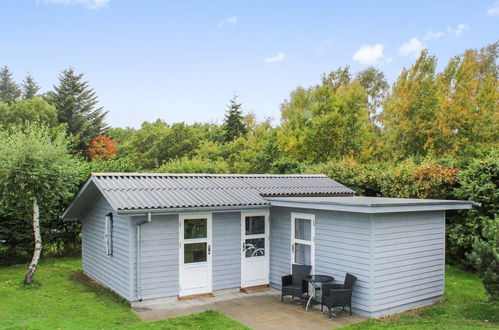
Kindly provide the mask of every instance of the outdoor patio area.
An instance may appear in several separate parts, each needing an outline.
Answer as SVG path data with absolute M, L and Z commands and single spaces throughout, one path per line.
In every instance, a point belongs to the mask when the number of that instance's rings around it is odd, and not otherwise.
M 175 299 L 163 299 L 151 300 L 133 304 L 131 309 L 144 321 L 152 321 L 181 316 L 201 312 L 212 309 L 218 310 L 229 317 L 238 321 L 254 329 L 330 329 L 344 326 L 362 321 L 363 317 L 357 315 L 349 316 L 348 312 L 337 310 L 330 321 L 326 313 L 320 313 L 320 305 L 316 305 L 307 312 L 301 307 L 298 300 L 293 300 L 289 297 L 285 297 L 284 304 L 280 304 L 280 291 L 272 289 L 267 291 L 248 294 L 236 292 L 228 292 L 207 298 L 179 301 Z

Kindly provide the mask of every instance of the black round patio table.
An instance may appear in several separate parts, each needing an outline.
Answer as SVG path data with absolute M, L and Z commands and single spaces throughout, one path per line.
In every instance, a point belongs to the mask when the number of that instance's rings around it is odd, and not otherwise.
M 312 285 L 314 289 L 311 296 L 309 298 L 307 302 L 306 309 L 308 312 L 308 308 L 312 299 L 316 297 L 315 296 L 316 291 L 321 290 L 321 287 L 318 287 L 317 284 L 321 284 L 330 282 L 334 281 L 334 277 L 327 275 L 322 275 L 316 274 L 318 275 L 309 275 L 304 277 L 304 280 Z

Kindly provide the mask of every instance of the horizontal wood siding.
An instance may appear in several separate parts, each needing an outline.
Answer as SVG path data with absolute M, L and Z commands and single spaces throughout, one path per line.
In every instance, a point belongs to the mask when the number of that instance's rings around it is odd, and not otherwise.
M 363 314 L 368 314 L 370 310 L 370 293 L 371 273 L 372 269 L 371 262 L 371 224 L 370 215 L 366 214 L 328 211 L 316 211 L 316 243 L 315 247 L 316 261 L 316 273 L 330 275 L 334 277 L 336 281 L 343 282 L 346 273 L 349 272 L 358 278 L 353 294 L 352 303 L 355 312 Z
M 141 295 L 142 299 L 149 299 L 173 296 L 177 296 L 179 291 L 179 232 L 178 215 L 153 215 L 151 222 L 141 225 L 140 266 L 140 275 Z M 132 286 L 134 294 L 134 301 L 137 297 L 136 274 L 136 224 L 145 220 L 145 217 L 134 217 L 133 225 L 133 233 L 131 236 L 134 245 L 132 258 L 133 272 L 134 273 Z
M 291 264 L 291 212 L 315 214 L 316 218 L 315 228 L 316 232 L 315 253 L 315 273 L 334 276 L 338 281 L 343 281 L 347 271 L 353 274 L 359 279 L 353 295 L 353 304 L 355 311 L 367 314 L 369 309 L 371 270 L 371 251 L 370 216 L 362 214 L 279 207 L 272 207 L 270 214 L 270 280 L 273 287 L 280 288 L 281 282 L 281 276 L 290 274 Z
M 96 280 L 119 294 L 125 298 L 130 300 L 130 274 L 129 251 L 129 234 L 130 222 L 129 217 L 113 214 L 113 254 L 108 256 L 106 250 L 105 229 L 105 216 L 113 211 L 108 202 L 100 195 L 94 204 L 88 208 L 81 218 L 82 226 L 82 266 L 84 272 Z
M 241 281 L 241 212 L 231 212 L 229 213 L 213 213 L 212 217 L 213 225 L 212 236 L 213 244 L 213 255 L 212 259 L 213 265 L 213 289 L 216 290 L 240 287 Z
M 270 266 L 269 273 L 271 286 L 277 288 L 281 288 L 281 277 L 290 274 L 291 268 L 291 221 L 290 223 L 292 209 L 279 207 L 272 207 L 270 210 L 270 230 L 269 235 L 270 251 Z
M 377 316 L 405 309 L 409 306 L 418 306 L 418 302 L 424 303 L 430 300 L 434 301 L 442 296 L 444 292 L 444 264 L 445 242 L 445 211 L 432 211 L 430 212 L 419 212 L 384 214 L 373 215 L 374 225 L 373 258 L 374 268 L 373 291 L 373 313 Z

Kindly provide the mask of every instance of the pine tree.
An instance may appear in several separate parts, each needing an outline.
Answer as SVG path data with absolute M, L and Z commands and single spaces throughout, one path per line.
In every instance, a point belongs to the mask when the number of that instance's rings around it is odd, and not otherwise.
M 22 98 L 26 100 L 27 99 L 31 99 L 35 97 L 40 88 L 36 81 L 34 79 L 30 72 L 28 74 L 24 80 L 21 87 L 22 91 Z
M 246 134 L 247 130 L 245 123 L 243 122 L 242 111 L 242 104 L 237 101 L 238 96 L 234 95 L 229 104 L 228 109 L 226 113 L 223 126 L 224 130 L 224 138 L 226 143 L 232 141 L 238 137 Z
M 58 112 L 58 122 L 67 124 L 67 132 L 72 135 L 78 137 L 79 141 L 77 147 L 78 151 L 85 153 L 93 139 L 99 135 L 103 134 L 107 127 L 104 118 L 107 113 L 102 108 L 97 106 L 98 102 L 98 98 L 94 90 L 90 88 L 88 82 L 83 80 L 84 74 L 76 74 L 72 68 L 68 68 L 61 73 L 59 77 L 59 85 L 54 87 L 54 91 L 49 93 L 48 100 L 54 105 Z
M 15 82 L 10 71 L 6 65 L 0 71 L 0 100 L 8 104 L 11 104 L 18 100 L 21 94 L 21 91 L 19 87 Z

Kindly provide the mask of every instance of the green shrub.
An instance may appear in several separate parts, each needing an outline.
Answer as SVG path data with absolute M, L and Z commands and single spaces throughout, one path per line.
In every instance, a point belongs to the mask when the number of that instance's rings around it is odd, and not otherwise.
M 457 183 L 457 177 L 459 170 L 456 168 L 444 166 L 431 161 L 427 161 L 421 164 L 417 164 L 411 160 L 406 160 L 398 165 L 389 167 L 379 176 L 379 184 L 382 196 L 386 197 L 407 198 L 440 199 L 448 199 Z
M 304 164 L 299 161 L 295 159 L 291 159 L 283 157 L 281 157 L 271 163 L 270 168 L 270 173 L 277 174 L 295 174 L 303 172 L 304 168 L 305 168 Z
M 139 172 L 140 170 L 129 157 L 116 157 L 118 158 L 104 159 L 99 159 L 99 158 L 91 160 L 88 164 L 89 166 L 89 172 Z
M 157 172 L 172 173 L 228 173 L 229 171 L 227 163 L 223 159 L 213 160 L 196 157 L 191 158 L 185 157 L 181 157 L 183 158 L 174 159 L 166 162 L 160 167 L 156 170 Z
M 352 159 L 344 159 L 339 161 L 330 161 L 325 163 L 313 165 L 306 168 L 306 172 L 311 173 L 316 173 L 325 174 L 329 177 L 341 183 L 354 190 L 357 195 L 368 196 L 376 196 L 381 193 L 379 183 L 379 173 L 383 168 L 383 164 L 365 165 L 358 162 Z
M 492 300 L 499 300 L 499 216 L 497 216 L 493 219 L 483 219 L 483 224 L 482 237 L 484 238 L 474 237 L 472 245 L 472 252 L 467 254 L 467 257 L 482 279 L 484 286 Z
M 476 207 L 472 209 L 459 212 L 453 216 L 447 216 L 447 260 L 451 263 L 470 267 L 469 259 L 465 257 L 472 249 L 472 245 L 476 238 L 483 239 L 482 233 L 484 219 L 494 219 L 499 213 L 499 191 L 498 187 L 499 177 L 499 157 L 493 154 L 482 160 L 475 160 L 465 169 L 461 171 L 458 177 L 459 186 L 454 190 L 453 197 L 457 199 L 470 200 L 481 203 L 481 207 Z

